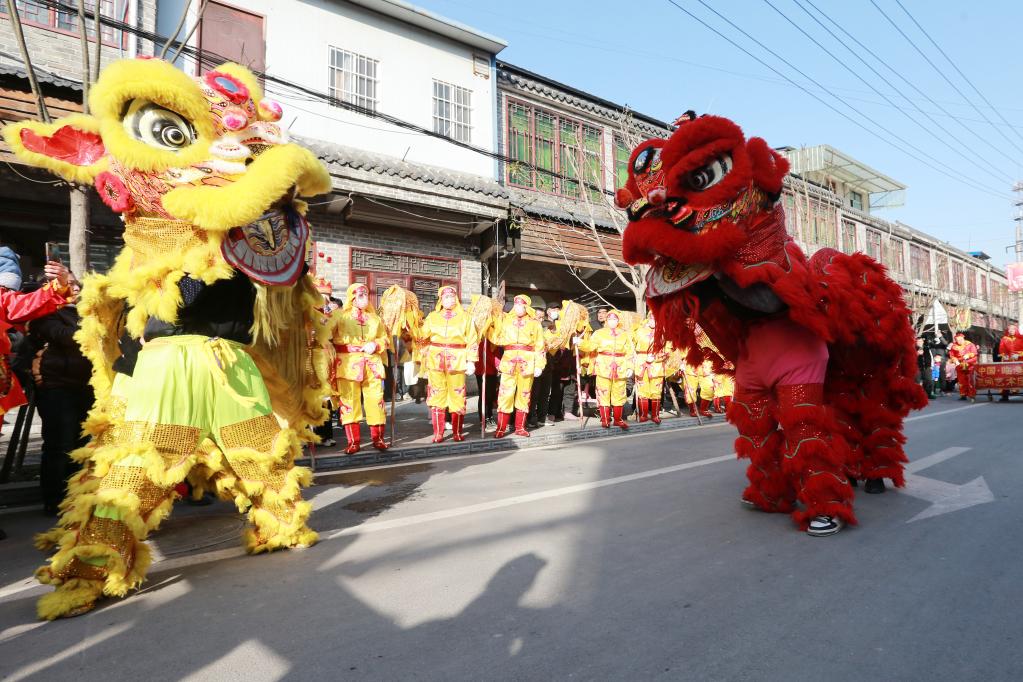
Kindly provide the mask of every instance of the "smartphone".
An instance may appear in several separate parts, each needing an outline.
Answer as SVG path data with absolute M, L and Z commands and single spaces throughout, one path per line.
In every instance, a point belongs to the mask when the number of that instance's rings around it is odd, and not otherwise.
M 45 242 L 45 258 L 46 262 L 52 261 L 61 262 L 60 248 L 58 243 L 54 242 Z

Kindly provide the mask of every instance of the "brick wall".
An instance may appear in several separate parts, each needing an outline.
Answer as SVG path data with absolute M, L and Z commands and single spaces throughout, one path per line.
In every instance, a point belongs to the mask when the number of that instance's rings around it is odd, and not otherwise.
M 350 255 L 352 247 L 458 259 L 461 265 L 461 292 L 463 301 L 468 302 L 473 295 L 482 293 L 482 265 L 470 249 L 470 243 L 459 238 L 413 231 L 404 228 L 375 225 L 345 225 L 341 219 L 313 208 L 310 212 L 309 219 L 312 226 L 317 274 L 330 280 L 337 296 L 342 294 L 350 282 Z
M 81 80 L 82 70 L 80 42 L 77 32 L 71 34 L 29 24 L 23 20 L 22 24 L 26 42 L 33 64 L 37 68 L 77 81 Z M 0 63 L 23 65 L 19 48 L 8 16 L 5 12 L 0 15 Z M 130 47 L 137 45 L 139 54 L 153 54 L 152 42 L 141 39 L 132 34 L 127 34 L 124 50 L 104 44 L 102 51 L 102 64 L 130 56 Z M 155 31 L 156 21 L 156 0 L 143 0 L 140 20 L 137 25 L 148 31 Z M 133 0 L 128 17 L 133 17 L 135 8 Z M 89 53 L 91 59 L 94 47 L 90 42 Z

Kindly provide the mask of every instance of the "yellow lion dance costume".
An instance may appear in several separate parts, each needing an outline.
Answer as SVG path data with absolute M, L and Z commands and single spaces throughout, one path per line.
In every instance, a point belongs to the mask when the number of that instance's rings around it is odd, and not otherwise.
M 2 134 L 19 157 L 73 182 L 93 183 L 107 205 L 123 215 L 125 247 L 108 275 L 88 275 L 80 307 L 84 319 L 77 339 L 92 363 L 96 403 L 84 427 L 91 443 L 73 455 L 84 467 L 71 481 L 58 526 L 36 539 L 40 548 L 58 547 L 48 564 L 37 572 L 38 580 L 58 587 L 39 601 L 38 615 L 47 620 L 88 611 L 102 595 L 123 596 L 142 582 L 151 559 L 144 539 L 171 512 L 176 486 L 187 479 L 198 494 L 210 489 L 248 513 L 247 548 L 251 553 L 311 545 L 318 537 L 306 525 L 311 505 L 302 501 L 300 489 L 311 481 L 310 471 L 293 465 L 302 441 L 314 438 L 306 427 L 323 421 L 326 332 L 316 308 L 321 300 L 305 267 L 309 236 L 302 197 L 330 191 L 330 175 L 311 152 L 289 142 L 279 125 L 281 105 L 263 98 L 258 81 L 243 67 L 229 63 L 194 80 L 160 59 L 118 61 L 106 68 L 90 95 L 91 115 L 73 115 L 50 124 L 24 122 L 7 126 Z

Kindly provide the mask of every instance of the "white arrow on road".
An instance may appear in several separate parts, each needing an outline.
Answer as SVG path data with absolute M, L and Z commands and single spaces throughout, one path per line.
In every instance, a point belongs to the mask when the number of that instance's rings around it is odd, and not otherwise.
M 907 521 L 907 523 L 948 513 L 994 501 L 994 496 L 982 475 L 965 484 L 959 485 L 920 476 L 914 473 L 952 458 L 971 449 L 963 447 L 951 447 L 911 462 L 905 468 L 906 474 L 906 486 L 898 491 L 929 502 L 931 506 Z

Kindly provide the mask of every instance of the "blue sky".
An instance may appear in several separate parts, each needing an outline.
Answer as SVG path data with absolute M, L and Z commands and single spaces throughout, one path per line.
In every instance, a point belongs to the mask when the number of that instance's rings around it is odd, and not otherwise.
M 851 110 L 713 14 L 700 0 L 673 0 L 867 128 L 889 138 L 869 118 L 906 142 L 899 142 L 915 159 L 836 113 L 673 6 L 669 0 L 608 1 L 604 0 L 518 0 L 514 1 L 418 0 L 420 6 L 505 39 L 509 44 L 499 58 L 669 122 L 686 108 L 723 115 L 736 120 L 749 135 L 763 136 L 772 146 L 830 144 L 908 186 L 905 207 L 880 211 L 877 215 L 909 224 L 967 250 L 985 250 L 999 266 L 1014 260 L 1003 250 L 1014 241 L 1012 181 L 1023 178 L 1023 74 L 1019 33 L 1023 24 L 1023 3 L 1000 0 L 977 2 L 902 0 L 902 5 L 994 107 L 989 107 L 917 27 L 895 0 L 874 0 L 966 97 L 962 97 L 867 0 L 704 0 L 707 4 L 860 112 Z M 810 1 L 920 91 L 916 90 L 859 47 L 857 52 L 897 88 L 892 89 L 799 8 L 813 11 Z M 797 23 L 870 84 L 862 82 L 790 24 L 770 4 Z M 854 43 L 819 14 L 814 14 L 849 45 Z M 898 107 L 923 124 L 915 125 Z

